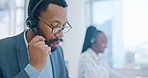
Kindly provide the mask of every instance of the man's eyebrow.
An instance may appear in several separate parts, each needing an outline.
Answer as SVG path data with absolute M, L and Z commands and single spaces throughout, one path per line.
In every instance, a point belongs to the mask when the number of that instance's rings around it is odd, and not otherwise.
M 54 20 L 53 22 L 62 23 L 58 20 Z
M 51 22 L 56 22 L 60 24 L 62 23 L 62 22 L 58 20 L 55 20 Z M 64 22 L 64 24 L 68 23 L 66 22 L 68 21 Z

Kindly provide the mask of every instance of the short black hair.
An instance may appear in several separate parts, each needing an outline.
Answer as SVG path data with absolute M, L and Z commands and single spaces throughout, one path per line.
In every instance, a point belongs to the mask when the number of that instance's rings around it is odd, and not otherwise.
M 35 9 L 34 16 L 39 16 L 41 12 L 42 11 L 46 11 L 47 8 L 50 3 L 55 4 L 57 5 L 65 8 L 65 7 L 69 7 L 68 6 L 65 0 L 42 0 L 41 4 Z M 40 0 L 31 0 L 29 1 L 28 10 L 28 16 L 30 16 L 32 11 L 34 7 Z

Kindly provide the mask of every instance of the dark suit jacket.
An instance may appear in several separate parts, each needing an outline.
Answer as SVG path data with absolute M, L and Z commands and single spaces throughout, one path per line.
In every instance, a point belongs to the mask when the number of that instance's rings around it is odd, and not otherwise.
M 24 36 L 24 32 L 16 36 L 7 38 L 0 40 L 0 78 L 29 78 L 29 77 L 25 70 L 24 69 L 27 65 L 29 62 L 29 60 L 26 46 L 25 44 L 23 34 Z M 57 50 L 50 55 L 51 61 L 52 62 L 53 74 L 54 78 L 68 78 L 68 74 L 64 61 L 63 52 L 61 47 L 59 46 Z

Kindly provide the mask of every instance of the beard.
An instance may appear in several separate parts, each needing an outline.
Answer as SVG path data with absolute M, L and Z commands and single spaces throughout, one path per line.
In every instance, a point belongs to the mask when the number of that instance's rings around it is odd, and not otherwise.
M 57 48 L 58 47 L 60 42 L 63 42 L 63 39 L 61 38 L 54 38 L 56 39 L 46 40 L 45 43 L 46 44 L 50 47 L 51 47 L 51 52 L 54 52 Z
M 51 46 L 51 52 L 54 52 L 57 48 L 59 43 L 64 41 L 63 40 L 62 38 L 53 38 L 55 39 L 47 40 L 46 39 L 45 44 L 49 46 L 50 48 Z M 37 30 L 40 32 L 37 32 L 33 29 L 31 29 L 35 35 L 39 35 L 44 37 L 42 33 L 40 31 L 39 27 L 37 25 Z

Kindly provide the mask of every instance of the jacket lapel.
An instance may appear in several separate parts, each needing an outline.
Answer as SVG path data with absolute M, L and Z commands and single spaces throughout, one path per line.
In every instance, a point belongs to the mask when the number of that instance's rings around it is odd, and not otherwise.
M 22 33 L 17 36 L 16 46 L 17 54 L 18 62 L 20 70 L 22 70 L 26 67 L 29 62 L 29 59 L 26 45 L 24 39 L 24 34 L 25 32 Z

